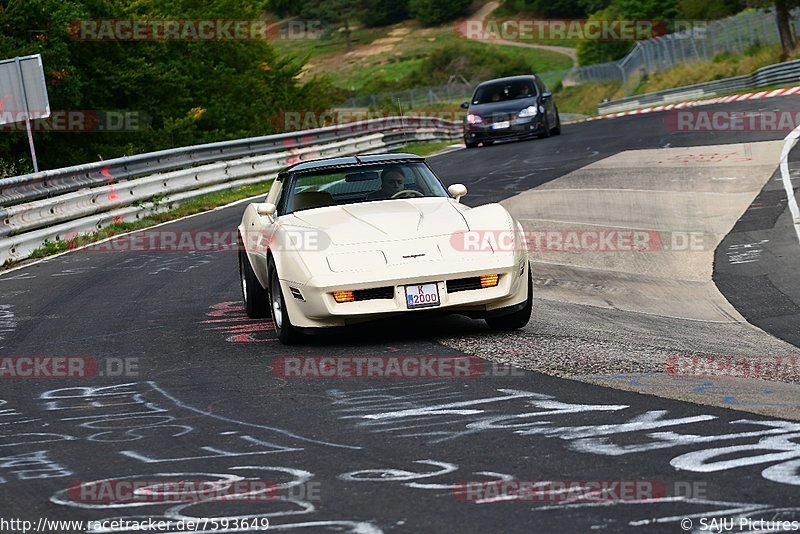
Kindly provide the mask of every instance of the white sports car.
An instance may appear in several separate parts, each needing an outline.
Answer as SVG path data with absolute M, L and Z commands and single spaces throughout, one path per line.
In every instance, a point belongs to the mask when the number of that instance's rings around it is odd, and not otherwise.
M 532 311 L 533 291 L 526 244 L 521 225 L 498 203 L 471 208 L 459 202 L 467 187 L 457 183 L 446 189 L 422 157 L 408 154 L 386 154 L 325 159 L 301 163 L 279 173 L 263 203 L 248 204 L 238 230 L 242 245 L 239 252 L 240 279 L 245 307 L 249 317 L 272 317 L 277 336 L 284 345 L 294 343 L 301 334 L 402 313 L 450 312 L 484 319 L 495 329 L 519 329 L 528 323 Z

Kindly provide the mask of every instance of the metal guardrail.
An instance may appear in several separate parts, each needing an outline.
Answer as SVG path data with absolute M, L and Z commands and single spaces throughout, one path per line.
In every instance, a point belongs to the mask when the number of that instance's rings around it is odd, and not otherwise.
M 0 264 L 26 258 L 46 241 L 65 241 L 78 234 L 95 232 L 115 222 L 136 220 L 151 214 L 168 210 L 183 201 L 216 191 L 264 181 L 275 177 L 280 169 L 297 161 L 389 150 L 414 142 L 458 139 L 462 136 L 461 124 L 436 118 L 416 119 L 420 125 L 414 128 L 404 127 L 400 119 L 388 118 L 315 130 L 163 151 L 7 179 L 15 186 L 27 187 L 34 176 L 37 194 L 52 196 L 0 209 Z M 249 156 L 254 147 L 265 150 L 266 154 Z M 110 173 L 111 169 L 121 170 L 123 178 Z M 246 152 L 248 157 L 231 158 Z M 279 143 L 282 150 L 273 150 Z M 153 173 L 153 169 L 168 172 Z M 62 181 L 53 184 L 49 179 Z M 47 173 L 49 180 L 40 176 Z
M 624 98 L 597 105 L 599 114 L 615 113 L 646 107 L 714 96 L 727 93 L 733 93 L 771 86 L 800 83 L 800 59 L 767 66 L 757 70 L 751 74 L 727 78 L 710 82 L 697 84 Z
M 201 164 L 269 153 L 301 148 L 335 140 L 356 137 L 367 132 L 378 132 L 403 128 L 401 117 L 386 117 L 355 123 L 345 124 L 289 133 L 178 148 L 143 154 L 112 159 L 81 165 L 19 176 L 0 179 L 0 207 L 65 193 L 88 187 L 112 183 L 158 172 L 173 170 Z M 431 126 L 443 126 L 447 121 L 431 117 L 427 119 Z M 415 121 L 426 121 L 415 117 Z

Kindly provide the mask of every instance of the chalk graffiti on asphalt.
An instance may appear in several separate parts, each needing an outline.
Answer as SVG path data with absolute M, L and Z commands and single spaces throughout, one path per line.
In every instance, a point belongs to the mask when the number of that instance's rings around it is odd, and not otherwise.
M 373 388 L 356 391 L 329 390 L 340 419 L 349 420 L 364 430 L 404 437 L 426 437 L 437 443 L 486 432 L 507 432 L 523 438 L 538 437 L 564 440 L 571 451 L 608 456 L 619 456 L 686 447 L 704 448 L 676 455 L 670 462 L 676 469 L 697 472 L 716 472 L 745 467 L 766 465 L 760 474 L 765 480 L 800 487 L 800 423 L 779 420 L 741 419 L 728 422 L 731 431 L 721 434 L 704 434 L 705 427 L 701 423 L 718 418 L 705 414 L 672 418 L 667 410 L 649 410 L 634 414 L 628 405 L 574 404 L 560 401 L 551 396 L 529 391 L 498 389 L 495 396 L 470 398 L 448 385 L 419 384 L 389 388 Z M 593 413 L 598 424 L 569 424 L 570 415 Z M 713 446 L 728 441 L 745 441 L 745 444 Z M 675 430 L 690 427 L 697 433 L 683 433 Z M 493 409 L 503 404 L 504 412 Z
M 200 322 L 204 329 L 218 331 L 225 335 L 225 341 L 232 343 L 258 343 L 273 342 L 277 340 L 272 322 L 268 319 L 251 319 L 246 314 L 244 308 L 240 302 L 221 302 L 210 307 L 210 311 L 205 314 L 208 318 Z
M 51 459 L 48 450 L 41 448 L 44 444 L 74 440 L 73 436 L 48 432 L 41 432 L 43 425 L 39 419 L 28 417 L 16 409 L 8 407 L 8 401 L 0 399 L 0 485 L 9 481 L 2 474 L 18 480 L 28 480 L 66 477 L 74 474 L 71 470 Z

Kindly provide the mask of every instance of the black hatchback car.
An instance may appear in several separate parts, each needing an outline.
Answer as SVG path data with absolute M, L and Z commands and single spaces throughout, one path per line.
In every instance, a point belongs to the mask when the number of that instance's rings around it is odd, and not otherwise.
M 461 107 L 469 110 L 464 122 L 464 140 L 467 148 L 472 148 L 481 143 L 485 145 L 500 140 L 533 136 L 544 137 L 561 134 L 560 118 L 552 93 L 548 91 L 541 79 L 534 75 L 526 75 L 491 80 L 483 82 L 476 87 L 471 101 L 462 103 Z

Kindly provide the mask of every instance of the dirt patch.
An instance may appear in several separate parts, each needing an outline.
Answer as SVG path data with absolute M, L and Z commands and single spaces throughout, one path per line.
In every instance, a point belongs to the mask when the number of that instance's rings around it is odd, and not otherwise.
M 368 47 L 360 48 L 354 50 L 345 54 L 346 57 L 366 57 L 378 55 L 391 52 L 394 47 L 394 44 L 389 44 L 385 45 L 369 45 Z
M 402 38 L 398 36 L 375 39 L 368 45 L 358 47 L 350 52 L 346 53 L 345 56 L 350 57 L 368 57 L 392 52 L 396 43 L 401 42 Z M 405 28 L 399 28 L 391 32 L 395 34 L 398 30 L 402 30 Z

